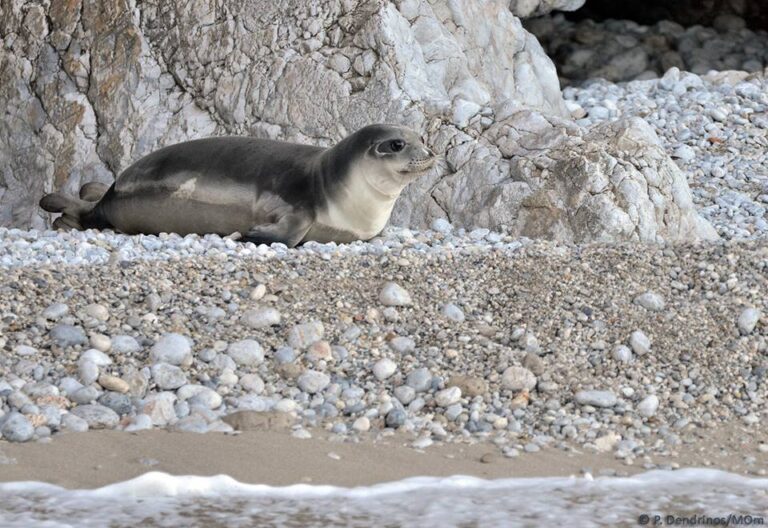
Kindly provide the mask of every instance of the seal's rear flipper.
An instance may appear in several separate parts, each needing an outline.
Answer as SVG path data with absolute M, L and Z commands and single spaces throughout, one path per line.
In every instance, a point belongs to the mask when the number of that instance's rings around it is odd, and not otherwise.
M 56 219 L 52 225 L 54 229 L 70 228 L 74 229 L 83 230 L 83 216 L 90 212 L 97 204 L 94 202 L 88 202 L 71 197 L 61 193 L 52 193 L 45 196 L 40 200 L 39 204 L 41 208 L 49 212 L 58 213 L 62 213 L 62 216 Z
M 106 193 L 109 189 L 109 185 L 97 182 L 90 182 L 85 184 L 80 188 L 79 195 L 80 199 L 90 202 L 98 202 Z
M 276 223 L 256 225 L 240 237 L 240 242 L 251 242 L 258 245 L 263 244 L 282 243 L 289 247 L 295 247 L 305 236 L 312 224 L 312 219 L 304 213 L 298 212 L 284 214 Z

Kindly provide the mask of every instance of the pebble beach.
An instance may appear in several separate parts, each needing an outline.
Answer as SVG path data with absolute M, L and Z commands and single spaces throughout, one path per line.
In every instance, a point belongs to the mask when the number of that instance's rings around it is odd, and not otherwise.
M 622 117 L 641 116 L 656 130 L 659 141 L 686 174 L 700 213 L 718 230 L 720 241 L 694 244 L 569 244 L 515 238 L 505 232 L 459 228 L 439 219 L 425 232 L 390 226 L 375 240 L 344 245 L 309 243 L 297 249 L 250 244 L 219 236 L 128 236 L 107 231 L 63 232 L 0 229 L 0 480 L 42 480 L 46 466 L 29 462 L 42 456 L 51 469 L 49 481 L 71 488 L 93 488 L 157 469 L 180 474 L 177 456 L 199 456 L 191 447 L 174 455 L 172 446 L 196 439 L 223 473 L 248 450 L 227 452 L 226 441 L 260 434 L 275 435 L 283 458 L 307 449 L 324 463 L 269 483 L 308 482 L 347 486 L 427 474 L 446 477 L 457 472 L 483 477 L 596 475 L 625 478 L 643 471 L 711 468 L 759 478 L 768 472 L 768 170 L 768 82 L 759 64 L 718 57 L 711 60 L 751 71 L 710 72 L 698 62 L 694 74 L 677 69 L 702 57 L 685 56 L 654 78 L 637 72 L 629 82 L 573 79 L 563 93 L 574 120 L 583 127 Z M 132 467 L 105 477 L 102 471 L 75 473 L 77 465 L 93 465 L 87 454 L 54 449 L 79 433 L 95 446 L 111 446 L 116 434 L 135 435 L 169 448 L 158 455 L 137 439 Z M 380 472 L 371 480 L 347 480 L 356 470 L 347 449 L 362 445 L 372 457 L 380 444 L 409 454 L 393 463 L 401 472 Z M 71 457 L 72 467 L 62 470 L 55 457 Z M 748 32 L 733 22 L 720 31 Z M 432 457 L 421 467 L 408 456 Z M 678 30 L 662 25 L 654 34 Z

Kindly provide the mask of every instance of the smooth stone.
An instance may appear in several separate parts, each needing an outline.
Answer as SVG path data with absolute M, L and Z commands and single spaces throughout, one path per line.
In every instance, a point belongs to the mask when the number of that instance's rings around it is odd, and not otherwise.
M 352 425 L 352 429 L 359 432 L 366 432 L 370 430 L 370 419 L 364 416 L 355 420 L 355 421 Z
M 447 407 L 460 401 L 462 396 L 461 390 L 457 387 L 451 387 L 438 391 L 435 395 L 435 401 L 439 406 L 443 407 Z
M 250 373 L 242 376 L 239 380 L 240 386 L 247 391 L 251 393 L 259 394 L 263 392 L 265 387 L 265 383 L 261 377 L 257 374 Z
M 461 389 L 462 394 L 468 398 L 472 398 L 481 395 L 483 395 L 488 392 L 487 382 L 483 378 L 457 374 L 450 377 L 447 383 L 447 386 L 455 386 Z
M 412 388 L 417 392 L 425 392 L 431 387 L 432 375 L 427 368 L 420 368 L 408 373 L 406 380 L 406 384 Z
M 89 430 L 89 425 L 87 421 L 72 413 L 68 411 L 68 413 L 62 415 L 61 420 L 61 428 L 68 431 L 73 432 L 85 432 Z
M 14 354 L 18 356 L 30 356 L 38 354 L 38 349 L 30 346 L 24 345 L 19 345 L 14 348 Z
M 411 387 L 407 385 L 402 385 L 394 388 L 394 395 L 403 405 L 407 405 L 413 401 L 416 397 L 416 391 Z
M 396 408 L 394 408 L 388 412 L 386 416 L 385 421 L 387 427 L 396 428 L 401 426 L 405 423 L 407 416 L 404 410 Z
M 413 304 L 409 292 L 394 282 L 387 282 L 379 293 L 379 301 L 386 306 L 405 306 Z
M 252 339 L 246 339 L 230 344 L 227 349 L 227 355 L 233 359 L 238 366 L 252 366 L 257 365 L 263 362 L 265 357 L 264 350 L 258 342 Z
M 651 346 L 651 342 L 647 335 L 643 332 L 639 330 L 635 330 L 630 336 L 629 341 L 629 345 L 634 353 L 640 356 L 644 355 L 650 351 Z
M 80 362 L 89 361 L 99 367 L 107 366 L 113 363 L 112 362 L 111 358 L 106 354 L 100 350 L 93 348 L 87 350 L 81 354 L 78 361 Z
M 647 418 L 653 416 L 656 412 L 659 406 L 659 398 L 655 395 L 652 394 L 643 399 L 637 406 L 637 410 L 640 415 Z
M 89 385 L 97 380 L 99 376 L 99 368 L 93 362 L 89 361 L 83 361 L 79 363 L 78 370 L 79 377 L 81 382 L 85 385 Z
M 524 390 L 531 390 L 536 386 L 537 380 L 536 376 L 529 370 L 523 367 L 511 366 L 503 371 L 501 383 L 503 387 L 516 392 Z
M 175 333 L 169 333 L 162 336 L 152 347 L 150 351 L 150 358 L 153 363 L 167 363 L 173 365 L 180 365 L 191 360 L 192 349 L 189 341 L 185 336 Z
M 124 394 L 130 392 L 130 386 L 127 382 L 116 376 L 105 374 L 101 374 L 98 379 L 98 382 L 104 389 Z
M 375 363 L 372 369 L 373 374 L 379 381 L 383 381 L 393 375 L 397 369 L 397 364 L 392 360 L 387 358 L 383 358 Z
M 301 390 L 310 394 L 314 394 L 319 392 L 326 388 L 330 383 L 330 377 L 324 373 L 312 370 L 308 370 L 300 375 L 297 381 L 298 386 Z
M 88 343 L 88 339 L 83 329 L 78 326 L 67 324 L 59 324 L 52 329 L 49 334 L 50 337 L 54 343 L 63 348 L 78 345 L 84 345 Z
M 50 305 L 45 309 L 43 311 L 41 316 L 48 320 L 55 321 L 60 319 L 65 316 L 69 312 L 69 308 L 66 304 L 60 303 L 55 303 Z
M 140 351 L 141 347 L 137 340 L 134 337 L 126 335 L 118 335 L 111 338 L 111 354 L 129 355 L 134 354 Z
M 115 392 L 107 392 L 98 397 L 98 403 L 111 409 L 119 415 L 124 415 L 129 414 L 133 411 L 133 407 L 130 396 Z
M 603 408 L 607 407 L 611 407 L 617 403 L 617 397 L 612 391 L 590 390 L 576 392 L 575 396 L 576 402 L 581 405 L 589 405 L 595 407 L 599 407 Z
M 621 363 L 629 363 L 632 358 L 632 351 L 627 346 L 623 345 L 619 345 L 614 348 L 612 353 L 613 359 Z
M 324 334 L 324 325 L 319 321 L 314 321 L 306 323 L 299 324 L 292 327 L 288 335 L 288 345 L 295 349 L 302 350 L 314 343 L 321 340 Z
M 25 442 L 31 439 L 35 432 L 35 428 L 28 418 L 17 412 L 13 412 L 2 419 L 2 427 L 0 427 L 0 434 L 2 434 L 2 438 L 11 442 Z
M 458 323 L 464 322 L 465 318 L 464 312 L 456 305 L 452 303 L 448 303 L 443 306 L 441 311 L 442 315 L 451 321 Z
M 289 347 L 279 347 L 274 353 L 274 359 L 280 364 L 284 364 L 293 362 L 296 358 L 296 354 L 293 348 Z
M 110 318 L 109 310 L 104 306 L 100 304 L 90 304 L 85 307 L 86 314 L 100 321 L 106 321 Z
M 113 428 L 117 426 L 119 422 L 119 415 L 109 408 L 98 404 L 89 404 L 75 407 L 70 412 L 86 421 L 90 429 L 96 429 Z
M 267 307 L 269 308 L 259 308 L 245 311 L 241 318 L 242 323 L 250 328 L 259 329 L 267 328 L 271 326 L 277 326 L 281 324 L 281 315 L 279 311 L 273 308 Z
M 93 387 L 89 386 L 85 386 L 77 390 L 69 396 L 69 399 L 75 403 L 83 405 L 90 403 L 97 399 L 100 395 L 100 391 Z
M 634 298 L 634 303 L 650 311 L 659 311 L 663 310 L 665 306 L 665 302 L 662 296 L 654 292 L 649 291 Z
M 152 377 L 159 388 L 163 390 L 169 390 L 176 389 L 187 383 L 187 378 L 183 370 L 177 366 L 166 363 L 157 363 L 151 367 Z
M 414 340 L 408 337 L 399 336 L 392 339 L 388 342 L 389 347 L 394 351 L 402 355 L 411 353 L 415 351 L 416 345 Z
M 152 419 L 148 415 L 144 414 L 139 414 L 132 418 L 131 423 L 124 428 L 124 431 L 129 432 L 153 429 Z
M 752 333 L 756 327 L 761 317 L 761 313 L 759 310 L 752 308 L 746 308 L 741 313 L 738 319 L 737 325 L 741 334 L 744 335 L 748 335 Z

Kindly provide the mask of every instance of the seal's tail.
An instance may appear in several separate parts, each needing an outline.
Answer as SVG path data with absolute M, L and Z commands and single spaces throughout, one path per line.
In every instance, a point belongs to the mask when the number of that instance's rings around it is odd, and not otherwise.
M 54 229 L 76 229 L 81 230 L 85 229 L 83 220 L 85 215 L 91 212 L 93 208 L 97 205 L 97 202 L 78 199 L 61 193 L 52 193 L 44 196 L 41 200 L 39 204 L 41 208 L 49 212 L 58 213 L 62 213 L 62 216 L 56 219 L 53 223 Z

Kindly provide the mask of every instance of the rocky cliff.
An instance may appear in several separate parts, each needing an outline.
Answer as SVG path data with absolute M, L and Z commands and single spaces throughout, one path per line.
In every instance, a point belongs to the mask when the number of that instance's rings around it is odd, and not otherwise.
M 639 119 L 588 130 L 573 125 L 564 103 L 553 64 L 504 1 L 399 0 L 270 1 L 202 0 L 189 1 L 77 0 L 32 1 L 0 0 L 0 105 L 7 110 L 0 124 L 0 225 L 42 228 L 50 221 L 35 205 L 42 194 L 55 188 L 75 192 L 84 181 L 110 181 L 133 161 L 161 146 L 201 136 L 239 134 L 327 145 L 370 122 L 396 122 L 420 130 L 445 159 L 437 169 L 407 189 L 393 216 L 393 223 L 423 228 L 434 218 L 443 217 L 461 225 L 495 228 L 505 225 L 516 234 L 570 240 L 686 240 L 712 236 L 712 230 L 694 211 L 684 176 L 655 143 L 654 135 Z

